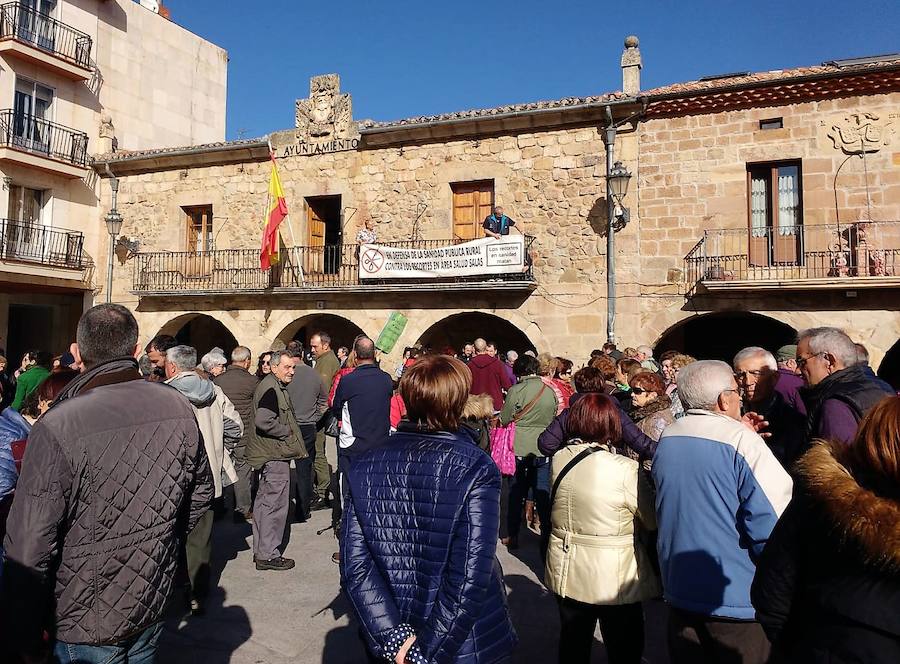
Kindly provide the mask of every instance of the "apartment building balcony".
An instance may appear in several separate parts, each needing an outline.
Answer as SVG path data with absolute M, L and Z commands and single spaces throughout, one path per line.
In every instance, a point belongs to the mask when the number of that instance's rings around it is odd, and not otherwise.
M 78 81 L 90 79 L 94 65 L 91 60 L 92 37 L 21 2 L 9 2 L 0 5 L 0 53 L 11 55 L 41 65 L 67 78 Z
M 39 169 L 70 178 L 83 178 L 87 172 L 88 162 L 87 148 L 88 142 L 87 134 L 41 118 L 9 109 L 0 110 L 0 160 Z
M 160 252 L 138 253 L 134 269 L 132 291 L 144 296 L 165 295 L 249 294 L 269 292 L 290 293 L 380 292 L 481 291 L 532 291 L 536 286 L 531 263 L 530 248 L 534 238 L 525 237 L 525 267 L 523 271 L 509 273 L 409 279 L 361 279 L 359 262 L 360 248 L 357 244 L 294 247 L 282 251 L 280 262 L 268 270 L 260 269 L 260 253 L 258 249 L 229 249 L 204 252 Z M 381 245 L 401 249 L 434 250 L 461 243 L 461 240 L 422 240 L 387 243 Z
M 42 266 L 67 270 L 81 270 L 84 266 L 84 255 L 83 251 L 84 237 L 81 232 L 53 227 L 49 227 L 10 219 L 0 219 L 0 259 L 5 263 L 14 263 L 19 266 L 24 264 Z
M 685 257 L 685 279 L 691 295 L 700 291 L 749 290 L 804 290 L 827 289 L 851 290 L 884 287 L 900 287 L 900 221 L 859 221 L 838 224 L 706 230 L 700 240 Z

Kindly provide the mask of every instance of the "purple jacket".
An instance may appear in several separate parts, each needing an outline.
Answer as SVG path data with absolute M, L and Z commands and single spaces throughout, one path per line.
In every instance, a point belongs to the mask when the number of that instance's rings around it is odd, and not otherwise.
M 612 400 L 619 408 L 622 430 L 622 440 L 630 448 L 639 454 L 645 459 L 652 459 L 658 443 L 644 434 L 622 408 L 618 400 L 614 398 Z M 538 437 L 538 447 L 542 454 L 548 457 L 552 456 L 568 439 L 567 428 L 567 420 L 570 409 L 567 408 L 557 415 L 544 432 Z M 584 393 L 574 393 L 570 400 L 570 408 L 582 397 Z
M 502 365 L 505 372 L 510 381 L 511 385 L 517 384 L 518 380 L 514 373 L 512 366 L 506 362 L 502 362 Z
M 776 392 L 782 395 L 786 403 L 803 415 L 807 415 L 807 410 L 799 390 L 805 386 L 805 382 L 802 377 L 786 369 L 778 369 L 779 377 L 775 387 Z

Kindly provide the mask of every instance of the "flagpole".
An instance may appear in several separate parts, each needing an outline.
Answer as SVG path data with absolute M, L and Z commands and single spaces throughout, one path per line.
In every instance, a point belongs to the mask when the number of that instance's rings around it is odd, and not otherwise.
M 267 142 L 270 156 L 273 166 L 277 171 L 277 166 L 275 160 L 275 153 L 271 141 L 271 135 L 267 135 Z M 292 219 L 288 218 L 287 223 L 292 244 L 292 248 L 297 246 L 293 231 Z M 267 201 L 267 205 L 269 205 L 271 201 Z M 290 213 L 286 216 L 290 217 Z

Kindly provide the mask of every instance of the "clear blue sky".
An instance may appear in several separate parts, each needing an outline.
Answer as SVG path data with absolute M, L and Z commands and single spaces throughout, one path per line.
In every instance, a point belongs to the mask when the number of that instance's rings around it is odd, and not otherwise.
M 343 91 L 353 93 L 354 118 L 385 120 L 571 96 L 597 94 L 621 88 L 619 60 L 626 34 L 638 34 L 644 61 L 643 89 L 714 74 L 748 70 L 757 71 L 817 64 L 832 59 L 900 52 L 900 2 L 896 0 L 864 0 L 850 4 L 827 0 L 759 0 L 753 3 L 718 0 L 683 1 L 631 0 L 624 2 L 553 0 L 364 1 L 358 0 L 259 0 L 252 2 L 200 0 L 167 0 L 175 22 L 225 48 L 229 54 L 227 138 L 254 137 L 293 126 L 293 101 L 308 96 L 308 79 L 315 74 L 340 73 Z

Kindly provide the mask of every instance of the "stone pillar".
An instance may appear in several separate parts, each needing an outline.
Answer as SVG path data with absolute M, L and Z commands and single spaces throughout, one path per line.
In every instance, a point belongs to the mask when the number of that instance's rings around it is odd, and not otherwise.
M 642 66 L 642 60 L 639 48 L 639 41 L 636 36 L 632 35 L 625 38 L 624 44 L 625 48 L 621 57 L 622 79 L 623 80 L 622 89 L 623 93 L 629 97 L 633 97 L 638 95 L 640 91 L 640 73 Z

